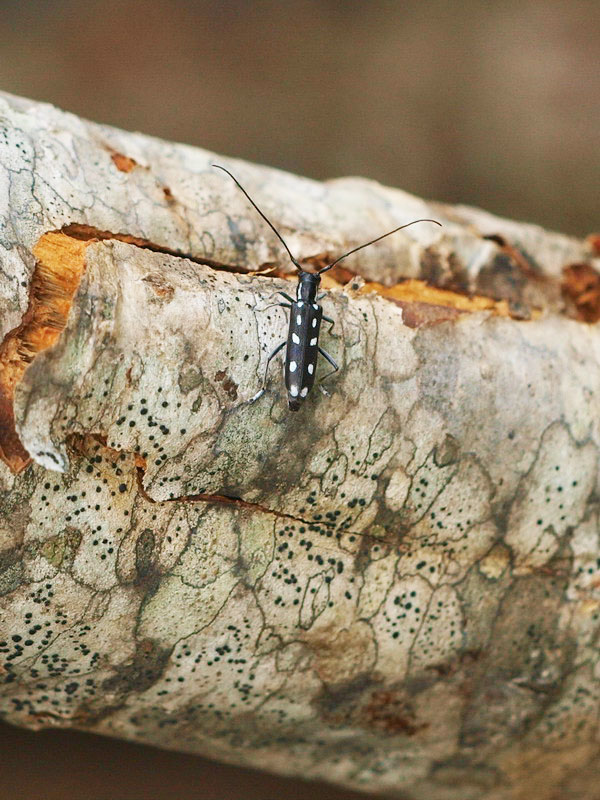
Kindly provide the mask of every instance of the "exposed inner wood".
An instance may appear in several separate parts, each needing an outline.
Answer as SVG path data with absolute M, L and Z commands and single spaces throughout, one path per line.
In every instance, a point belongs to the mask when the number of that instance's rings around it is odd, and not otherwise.
M 38 353 L 52 346 L 57 340 L 65 326 L 74 295 L 82 276 L 85 262 L 85 251 L 90 242 L 78 240 L 59 232 L 44 234 L 33 249 L 37 262 L 30 285 L 29 305 L 21 324 L 7 334 L 0 346 L 0 457 L 15 474 L 21 471 L 30 463 L 30 457 L 17 436 L 15 429 L 13 404 L 15 388 L 22 377 L 27 367 Z
M 137 162 L 133 159 L 115 151 L 111 156 L 113 162 L 117 168 L 121 171 L 126 173 L 130 172 L 137 166 Z
M 594 323 L 600 321 L 600 275 L 589 263 L 567 265 L 563 270 L 562 292 L 566 300 L 574 306 L 573 316 L 582 322 Z
M 395 302 L 408 303 L 417 303 L 445 307 L 464 312 L 489 310 L 497 315 L 509 317 L 511 314 L 507 300 L 496 301 L 490 298 L 477 295 L 469 296 L 450 291 L 429 286 L 422 280 L 410 279 L 390 287 L 377 283 L 366 283 L 359 292 L 364 293 L 375 292 Z

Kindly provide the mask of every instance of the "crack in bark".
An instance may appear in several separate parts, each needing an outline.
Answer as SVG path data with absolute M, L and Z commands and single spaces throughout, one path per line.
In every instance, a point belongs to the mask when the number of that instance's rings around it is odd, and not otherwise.
M 120 233 L 99 229 L 89 225 L 80 223 L 72 223 L 62 227 L 61 232 L 74 239 L 91 243 L 109 240 L 115 240 L 144 249 L 178 258 L 184 258 L 195 263 L 209 268 L 234 274 L 254 274 L 240 267 L 227 264 L 219 261 L 201 257 L 162 245 L 156 243 L 150 240 L 125 233 Z M 270 265 L 261 265 L 261 269 Z
M 400 542 L 366 533 L 349 530 L 338 531 L 334 522 L 309 520 L 290 513 L 275 510 L 261 504 L 245 500 L 241 498 L 209 493 L 202 493 L 185 495 L 157 500 L 150 495 L 143 483 L 146 470 L 146 460 L 137 453 L 117 449 L 108 445 L 106 436 L 101 434 L 90 434 L 86 435 L 73 433 L 67 436 L 67 447 L 80 456 L 85 456 L 86 450 L 86 438 L 93 440 L 104 448 L 116 460 L 124 454 L 133 457 L 136 472 L 135 477 L 137 490 L 142 498 L 147 502 L 154 505 L 161 505 L 171 503 L 214 503 L 271 515 L 276 518 L 286 519 L 309 528 L 323 528 L 335 534 L 338 540 L 343 536 L 355 536 L 364 541 L 369 540 L 376 544 L 395 546 L 400 546 Z
M 8 332 L 0 344 L 0 457 L 15 474 L 27 468 L 31 460 L 16 432 L 13 405 L 15 388 L 22 378 L 25 370 L 39 352 L 55 344 L 66 324 L 67 317 L 86 265 L 85 250 L 89 245 L 99 241 L 116 240 L 144 249 L 178 258 L 185 258 L 214 270 L 236 274 L 257 275 L 261 269 L 251 272 L 236 266 L 182 252 L 130 234 L 103 230 L 81 223 L 71 223 L 42 235 L 33 249 L 36 260 L 29 291 L 30 301 L 20 325 Z M 461 313 L 483 310 L 503 316 L 512 316 L 506 301 L 497 302 L 487 297 L 465 295 L 428 286 L 424 281 L 407 280 L 390 287 L 362 280 L 357 294 L 376 292 L 380 297 L 401 307 L 406 325 L 416 327 L 453 319 Z M 267 268 L 262 273 L 269 272 L 276 278 L 294 277 L 278 268 Z M 330 279 L 329 289 L 343 286 L 335 280 Z M 319 266 L 318 255 L 311 259 Z M 343 280 L 349 273 L 338 276 Z
M 355 536 L 364 539 L 370 539 L 379 544 L 393 545 L 397 543 L 389 539 L 382 538 L 366 533 L 349 530 L 336 531 L 335 523 L 320 520 L 316 522 L 299 517 L 289 513 L 275 510 L 261 504 L 248 501 L 241 498 L 215 494 L 193 494 L 159 500 L 154 499 L 147 491 L 143 484 L 143 480 L 145 473 L 144 467 L 138 464 L 136 468 L 136 480 L 139 493 L 149 503 L 159 505 L 176 502 L 187 503 L 205 502 L 232 506 L 238 508 L 261 512 L 279 518 L 287 519 L 308 527 L 316 526 L 325 528 L 342 536 Z

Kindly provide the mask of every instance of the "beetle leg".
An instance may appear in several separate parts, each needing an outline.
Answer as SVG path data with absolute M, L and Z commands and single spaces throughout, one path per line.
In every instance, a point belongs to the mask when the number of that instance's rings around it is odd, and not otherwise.
M 278 306 L 290 309 L 292 307 L 286 303 L 277 302 L 273 302 L 262 308 L 258 308 L 255 304 L 255 309 L 262 312 L 272 307 Z M 276 295 L 280 295 L 286 299 L 291 305 L 296 301 L 285 292 L 278 291 L 269 295 L 270 298 L 274 298 Z
M 274 349 L 268 357 L 265 370 L 262 388 L 251 398 L 248 402 L 252 403 L 259 399 L 264 393 L 266 389 L 266 385 L 269 367 L 271 361 L 283 348 L 286 345 L 287 341 L 283 341 Z
M 273 307 L 282 307 L 287 309 L 291 309 L 291 305 L 287 303 L 283 303 L 275 302 L 276 303 L 271 303 L 266 306 L 262 308 L 259 308 L 255 307 L 257 311 L 263 312 Z
M 325 358 L 332 367 L 332 370 L 328 373 L 322 378 L 320 380 L 318 384 L 319 388 L 325 396 L 330 396 L 329 393 L 322 384 L 324 381 L 339 370 L 339 366 L 331 356 L 323 349 L 319 345 L 318 349 L 319 353 Z
M 295 302 L 293 298 L 291 297 L 286 293 L 282 291 L 278 291 L 277 294 L 281 295 L 283 297 L 291 303 L 293 303 Z
M 330 327 L 328 333 L 331 333 L 333 329 L 335 322 L 333 319 L 327 316 L 323 315 L 322 320 L 328 323 L 330 323 Z

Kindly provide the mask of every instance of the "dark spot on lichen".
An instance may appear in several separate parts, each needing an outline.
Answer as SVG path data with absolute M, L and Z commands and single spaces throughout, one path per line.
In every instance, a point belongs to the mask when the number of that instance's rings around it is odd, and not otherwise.
M 215 373 L 215 378 L 218 382 L 222 382 L 223 388 L 231 400 L 235 401 L 237 398 L 237 392 L 238 386 L 232 379 L 227 377 L 227 373 L 223 370 L 220 370 Z
M 436 466 L 443 467 L 453 464 L 457 462 L 460 454 L 460 443 L 450 434 L 447 433 L 442 444 L 435 447 L 433 456 Z
M 23 578 L 23 571 L 22 556 L 20 548 L 14 548 L 0 552 L 0 596 L 8 594 L 17 589 L 22 582 Z
M 363 696 L 374 684 L 373 680 L 370 675 L 363 673 L 350 681 L 337 684 L 326 684 L 313 701 L 321 717 L 328 721 L 336 721 L 341 722 L 358 707 Z
M 171 649 L 162 647 L 152 639 L 145 639 L 138 642 L 134 658 L 129 662 L 115 667 L 115 674 L 103 682 L 102 687 L 103 691 L 123 696 L 133 692 L 139 693 L 148 689 L 158 681 L 162 675 L 170 656 Z
M 428 723 L 418 723 L 412 702 L 406 690 L 402 688 L 390 687 L 383 687 L 368 674 L 362 674 L 350 681 L 332 685 L 325 685 L 323 689 L 313 701 L 321 718 L 330 725 L 344 727 L 348 726 L 361 728 L 373 731 L 389 736 L 404 735 L 413 736 L 420 730 L 428 727 Z
M 201 385 L 203 378 L 202 371 L 198 365 L 190 365 L 188 364 L 183 367 L 179 373 L 178 382 L 179 389 L 184 395 L 197 388 Z
M 429 723 L 417 723 L 414 707 L 404 691 L 400 690 L 377 690 L 372 693 L 367 703 L 361 710 L 361 718 L 364 726 L 388 735 L 406 734 L 408 736 L 414 736 L 418 731 L 429 727 Z
M 477 277 L 476 291 L 497 301 L 506 300 L 512 312 L 519 316 L 526 316 L 530 311 L 525 297 L 525 293 L 528 285 L 528 276 L 509 252 L 499 252 L 494 257 L 491 262 L 482 268 Z
M 153 565 L 153 555 L 155 544 L 155 538 L 153 533 L 150 529 L 146 529 L 141 532 L 136 541 L 135 552 L 136 570 L 140 580 L 148 577 Z
M 82 533 L 76 528 L 68 526 L 58 534 L 42 542 L 40 548 L 41 555 L 51 564 L 55 567 L 59 569 L 67 570 L 71 568 L 77 552 L 82 540 Z
M 227 217 L 227 222 L 231 238 L 235 248 L 243 257 L 247 249 L 247 239 L 240 229 L 235 221 L 231 217 Z

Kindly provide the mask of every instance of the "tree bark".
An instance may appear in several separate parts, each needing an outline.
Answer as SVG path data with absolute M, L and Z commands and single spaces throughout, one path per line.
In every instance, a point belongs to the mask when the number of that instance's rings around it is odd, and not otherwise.
M 598 239 L 578 240 L 465 207 L 436 204 L 357 178 L 320 183 L 230 159 L 225 161 L 282 233 L 297 259 L 315 266 L 412 218 L 434 216 L 443 226 L 415 225 L 347 259 L 328 278 L 323 306 L 336 325 L 322 342 L 343 368 L 330 382 L 330 398 L 313 391 L 296 414 L 288 412 L 280 367 L 273 366 L 266 394 L 253 404 L 268 354 L 286 335 L 286 311 L 269 306 L 277 290 L 293 291 L 293 270 L 274 235 L 228 178 L 210 167 L 214 154 L 92 124 L 44 105 L 0 94 L 0 281 L 2 320 L 0 359 L 0 710 L 8 721 L 28 727 L 73 727 L 411 800 L 546 800 L 597 797 L 600 598 L 598 471 L 600 373 Z

